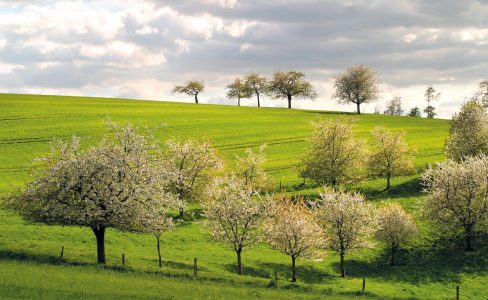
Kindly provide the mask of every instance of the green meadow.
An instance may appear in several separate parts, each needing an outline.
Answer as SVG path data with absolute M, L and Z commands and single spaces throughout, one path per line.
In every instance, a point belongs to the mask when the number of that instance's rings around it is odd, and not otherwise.
M 163 269 L 158 268 L 155 238 L 151 235 L 133 234 L 109 230 L 106 236 L 107 267 L 96 266 L 96 247 L 94 235 L 88 228 L 51 226 L 27 223 L 12 213 L 0 210 L 0 298 L 33 298 L 37 299 L 70 298 L 96 299 L 105 298 L 221 299 L 248 298 L 279 299 L 336 299 L 353 298 L 376 299 L 454 299 L 456 286 L 460 286 L 462 299 L 488 299 L 488 293 L 488 244 L 485 237 L 476 237 L 476 252 L 464 253 L 461 239 L 439 239 L 419 214 L 419 206 L 424 197 L 419 175 L 426 166 L 445 159 L 443 147 L 449 128 L 448 120 L 388 116 L 368 114 L 350 116 L 355 119 L 355 133 L 358 138 L 371 139 L 371 130 L 376 126 L 405 131 L 407 142 L 415 148 L 417 175 L 394 178 L 390 192 L 384 192 L 385 179 L 379 178 L 366 180 L 346 188 L 361 190 L 374 204 L 389 200 L 401 203 L 417 220 L 422 233 L 415 243 L 399 252 L 399 266 L 389 266 L 387 251 L 379 244 L 346 257 L 346 280 L 339 277 L 339 258 L 335 253 L 327 252 L 322 259 L 313 261 L 305 260 L 298 261 L 298 284 L 290 283 L 290 258 L 263 244 L 243 253 L 244 276 L 235 275 L 235 254 L 221 244 L 211 241 L 201 226 L 200 209 L 195 203 L 189 208 L 195 219 L 179 223 L 175 230 L 162 236 Z M 273 177 L 276 188 L 280 186 L 289 193 L 315 196 L 321 188 L 299 178 L 295 166 L 307 149 L 311 128 L 309 122 L 317 118 L 335 118 L 345 114 L 338 112 L 186 104 L 170 102 L 74 97 L 0 94 L 0 194 L 5 194 L 29 181 L 30 165 L 33 159 L 46 154 L 53 139 L 68 139 L 73 135 L 80 136 L 84 146 L 96 143 L 106 134 L 105 123 L 107 116 L 119 124 L 131 123 L 140 127 L 152 128 L 161 125 L 155 135 L 162 145 L 167 138 L 210 139 L 231 168 L 235 156 L 248 148 L 266 144 L 266 170 Z M 198 277 L 193 276 L 193 258 L 198 258 Z M 64 258 L 59 260 L 60 248 L 64 246 Z M 361 291 L 363 277 L 366 281 L 365 293 Z M 126 258 L 125 266 L 120 265 L 122 253 Z M 278 284 L 273 280 L 277 273 Z

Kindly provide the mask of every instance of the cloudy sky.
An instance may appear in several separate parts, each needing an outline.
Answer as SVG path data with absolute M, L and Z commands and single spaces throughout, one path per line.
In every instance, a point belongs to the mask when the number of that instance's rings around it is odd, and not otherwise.
M 0 92 L 79 95 L 171 100 L 192 102 L 190 97 L 171 95 L 172 85 L 191 79 L 205 80 L 208 90 L 200 97 L 203 103 L 235 103 L 225 99 L 225 85 L 235 77 L 253 71 L 269 76 L 274 70 L 302 70 L 312 82 L 319 95 L 315 101 L 295 101 L 294 107 L 354 111 L 354 105 L 339 106 L 332 98 L 334 75 L 353 64 L 365 64 L 375 68 L 381 82 L 380 107 L 393 96 L 401 96 L 406 109 L 425 106 L 423 94 L 429 83 L 443 94 L 436 105 L 439 117 L 449 117 L 465 99 L 475 92 L 479 81 L 488 78 L 488 0 L 347 0 L 343 1 L 289 0 L 254 0 L 94 1 L 0 1 Z M 265 106 L 284 106 L 286 102 L 264 99 Z M 377 104 L 369 104 L 364 110 L 372 112 Z M 244 101 L 244 105 L 254 105 L 254 101 Z

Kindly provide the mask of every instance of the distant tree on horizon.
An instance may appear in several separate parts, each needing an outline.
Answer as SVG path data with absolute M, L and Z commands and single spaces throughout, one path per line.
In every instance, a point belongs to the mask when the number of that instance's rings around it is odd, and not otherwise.
M 408 116 L 413 117 L 421 117 L 420 109 L 418 107 L 415 107 L 411 108 L 408 114 Z
M 291 109 L 292 107 L 292 98 L 308 98 L 313 99 L 317 97 L 316 93 L 310 82 L 305 80 L 305 74 L 301 72 L 296 71 L 292 71 L 284 72 L 278 71 L 274 73 L 272 78 L 269 82 L 267 93 L 274 99 L 287 99 L 288 103 L 288 108 Z
M 191 81 L 187 81 L 184 85 L 177 85 L 172 89 L 172 93 L 174 93 L 185 94 L 194 96 L 195 103 L 198 104 L 198 95 L 202 92 L 204 91 L 205 87 L 204 81 L 189 80 Z
M 251 73 L 247 75 L 244 77 L 245 83 L 252 92 L 256 95 L 257 101 L 257 106 L 260 107 L 260 95 L 266 92 L 268 88 L 268 82 L 266 78 L 256 73 Z
M 249 98 L 251 97 L 253 92 L 249 86 L 247 85 L 245 81 L 238 77 L 231 83 L 225 87 L 228 89 L 227 94 L 227 98 L 230 99 L 237 99 L 237 105 L 240 106 L 240 100 L 244 98 Z
M 364 103 L 369 103 L 375 101 L 378 97 L 379 92 L 377 79 L 374 70 L 369 67 L 362 65 L 358 65 L 356 66 L 351 66 L 343 73 L 335 76 L 335 91 L 334 96 L 340 104 L 354 103 L 357 107 L 357 113 L 360 114 L 360 105 Z
M 402 102 L 401 97 L 396 96 L 394 97 L 386 103 L 386 108 L 384 112 L 385 115 L 388 115 L 395 116 L 393 115 L 400 116 L 402 115 L 404 111 L 402 107 Z
M 434 118 L 436 114 L 435 112 L 435 108 L 432 104 L 432 102 L 437 101 L 440 97 L 440 92 L 437 92 L 433 86 L 429 85 L 424 95 L 427 102 L 427 106 L 424 110 L 427 116 L 427 118 Z

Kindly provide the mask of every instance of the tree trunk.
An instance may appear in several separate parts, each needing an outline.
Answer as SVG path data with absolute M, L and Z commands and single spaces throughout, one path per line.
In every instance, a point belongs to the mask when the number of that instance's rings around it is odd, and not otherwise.
M 185 211 L 184 207 L 179 207 L 179 217 L 182 218 L 183 218 Z
M 195 94 L 194 97 L 196 105 L 197 103 L 198 105 L 198 94 Z
M 340 263 L 341 273 L 341 277 L 345 278 L 346 277 L 345 268 L 345 258 L 344 260 L 345 255 L 343 251 L 341 251 L 340 254 Z
M 93 227 L 92 229 L 96 237 L 97 243 L 97 260 L 99 264 L 104 264 L 106 263 L 105 252 L 104 242 L 105 232 L 105 227 L 101 226 L 97 227 Z
M 360 109 L 360 103 L 356 103 L 357 105 L 357 114 L 361 114 Z
M 296 276 L 296 257 L 294 255 L 290 256 L 292 257 L 292 277 L 291 282 L 295 282 L 297 281 Z
M 238 106 L 240 106 L 240 97 L 238 97 Z
M 389 190 L 391 186 L 390 182 L 391 176 L 391 175 L 388 171 L 387 176 L 387 185 L 386 190 Z
M 466 251 L 471 251 L 475 249 L 472 246 L 472 226 L 469 226 L 465 228 L 466 240 Z
M 157 242 L 157 247 L 158 257 L 159 267 L 162 268 L 162 258 L 160 248 L 160 237 L 158 236 L 156 236 Z
M 241 255 L 242 249 L 238 249 L 240 250 L 236 251 L 237 255 L 237 271 L 238 275 L 242 275 L 243 273 L 242 263 L 241 259 Z
M 396 251 L 398 248 L 398 244 L 392 243 L 391 252 L 391 260 L 390 264 L 393 265 L 395 265 L 395 257 Z
M 291 109 L 291 106 L 292 96 L 290 95 L 287 96 L 288 100 L 288 108 Z
M 261 94 L 257 93 L 257 106 L 260 107 L 260 95 Z

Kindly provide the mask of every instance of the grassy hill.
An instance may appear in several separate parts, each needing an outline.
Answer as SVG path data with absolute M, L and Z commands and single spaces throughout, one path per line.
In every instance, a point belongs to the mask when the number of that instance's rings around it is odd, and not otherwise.
M 0 297 L 59 298 L 118 298 L 123 295 L 134 298 L 245 298 L 249 297 L 272 298 L 318 298 L 326 296 L 341 299 L 347 297 L 386 298 L 453 298 L 456 285 L 460 285 L 463 298 L 488 298 L 488 291 L 483 286 L 488 278 L 486 249 L 480 244 L 478 252 L 465 254 L 457 240 L 438 242 L 418 216 L 418 203 L 423 199 L 417 175 L 393 179 L 394 188 L 389 193 L 381 192 L 385 180 L 373 179 L 348 187 L 362 190 L 370 201 L 379 202 L 389 199 L 399 202 L 419 219 L 423 233 L 414 246 L 400 251 L 400 266 L 387 266 L 387 254 L 381 246 L 358 252 L 347 258 L 346 267 L 349 277 L 345 280 L 338 277 L 338 257 L 330 252 L 320 261 L 298 261 L 298 284 L 289 283 L 289 258 L 263 244 L 243 254 L 244 276 L 234 275 L 234 254 L 222 245 L 210 241 L 201 227 L 199 219 L 182 224 L 174 231 L 162 236 L 164 268 L 158 269 L 154 236 L 108 231 L 106 240 L 108 266 L 104 268 L 95 265 L 95 241 L 90 229 L 27 224 L 18 217 L 6 212 L 0 212 Z M 106 133 L 104 126 L 107 113 L 116 122 L 123 124 L 129 122 L 141 127 L 166 124 L 155 136 L 162 142 L 169 137 L 211 138 L 219 151 L 231 164 L 235 154 L 240 154 L 247 148 L 267 144 L 267 171 L 290 192 L 316 194 L 317 188 L 310 186 L 301 191 L 294 166 L 306 149 L 311 128 L 308 122 L 318 117 L 334 118 L 342 114 L 333 112 L 186 104 L 165 102 L 94 98 L 0 94 L 0 193 L 8 192 L 28 179 L 29 166 L 32 159 L 46 153 L 53 138 L 66 139 L 75 134 L 81 137 L 84 145 L 95 143 Z M 395 130 L 406 131 L 409 144 L 417 147 L 416 162 L 419 171 L 428 164 L 444 159 L 443 146 L 448 130 L 448 121 L 364 114 L 356 117 L 355 134 L 370 140 L 370 130 L 379 125 Z M 192 278 L 193 257 L 199 258 L 199 278 Z M 274 272 L 278 272 L 280 288 L 270 287 Z M 359 293 L 363 276 L 367 278 L 366 294 Z M 58 260 L 61 245 L 65 247 L 64 260 Z M 124 253 L 128 263 L 121 269 L 120 258 Z

